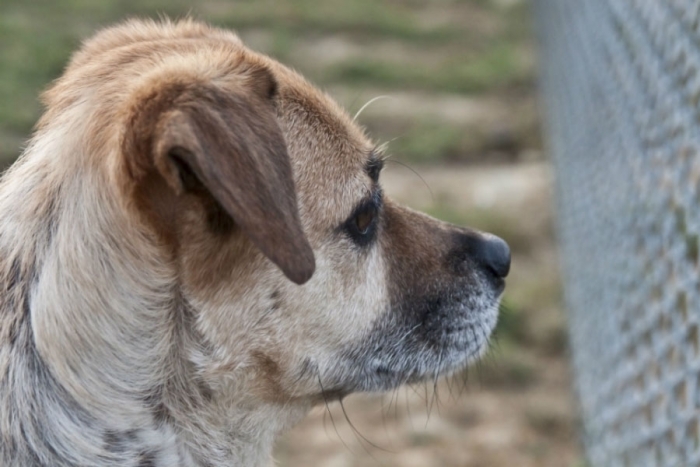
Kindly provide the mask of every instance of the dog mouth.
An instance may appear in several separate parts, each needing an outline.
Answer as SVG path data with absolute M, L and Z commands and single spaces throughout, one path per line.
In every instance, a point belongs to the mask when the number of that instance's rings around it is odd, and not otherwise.
M 406 302 L 411 305 L 390 311 L 375 326 L 366 339 L 343 350 L 333 367 L 319 373 L 323 388 L 324 398 L 333 399 L 355 392 L 374 392 L 390 390 L 402 385 L 445 376 L 460 370 L 484 354 L 488 347 L 489 339 L 497 323 L 498 309 L 504 285 L 503 280 L 489 288 L 492 292 L 467 296 L 452 293 Z
M 504 278 L 494 276 L 492 281 L 494 289 L 495 294 L 498 298 L 499 303 L 500 302 L 500 298 L 505 290 L 506 282 Z

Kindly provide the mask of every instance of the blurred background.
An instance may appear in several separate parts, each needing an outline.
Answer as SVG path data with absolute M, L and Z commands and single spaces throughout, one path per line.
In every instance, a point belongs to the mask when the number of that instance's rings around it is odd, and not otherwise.
M 320 407 L 280 442 L 275 453 L 280 466 L 455 466 L 584 467 L 567 358 L 567 339 L 552 225 L 551 170 L 542 143 L 537 96 L 537 62 L 529 2 L 522 0 L 349 0 L 301 1 L 67 0 L 1 0 L 0 5 L 0 163 L 6 168 L 20 153 L 41 111 L 37 95 L 58 75 L 81 40 L 103 26 L 134 16 L 193 16 L 219 26 L 235 29 L 250 47 L 269 54 L 296 69 L 327 91 L 353 115 L 373 98 L 384 95 L 363 110 L 358 120 L 378 142 L 387 142 L 391 158 L 382 177 L 388 195 L 447 221 L 491 231 L 507 240 L 513 249 L 513 266 L 496 335 L 491 350 L 484 360 L 464 373 L 440 382 L 406 388 L 384 396 L 352 396 L 342 406 Z

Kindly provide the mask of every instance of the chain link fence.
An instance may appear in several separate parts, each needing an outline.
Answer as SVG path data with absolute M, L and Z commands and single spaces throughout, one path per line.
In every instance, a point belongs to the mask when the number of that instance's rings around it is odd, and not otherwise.
M 700 224 L 700 3 L 696 0 L 537 0 L 535 6 L 542 53 L 542 79 L 550 145 L 557 173 L 558 220 L 576 385 L 583 415 L 585 446 L 592 466 L 700 466 L 700 276 L 699 272 Z

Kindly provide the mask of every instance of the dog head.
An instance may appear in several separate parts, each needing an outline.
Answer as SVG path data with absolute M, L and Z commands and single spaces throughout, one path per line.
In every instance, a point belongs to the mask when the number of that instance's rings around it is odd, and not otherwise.
M 68 74 L 90 79 L 95 70 L 116 70 L 101 81 L 99 93 L 120 85 L 123 99 L 112 112 L 120 127 L 119 148 L 109 163 L 133 213 L 153 235 L 154 245 L 175 268 L 180 293 L 195 312 L 194 326 L 213 351 L 201 369 L 215 389 L 231 379 L 224 368 L 244 368 L 257 396 L 285 401 L 384 389 L 452 371 L 481 354 L 496 323 L 498 303 L 510 262 L 508 246 L 495 236 L 453 226 L 393 203 L 381 189 L 382 156 L 364 132 L 330 99 L 289 69 L 244 47 L 234 35 L 189 22 L 176 25 L 132 24 L 100 34 L 74 59 Z M 60 96 L 60 84 L 51 92 Z
M 183 359 L 182 370 L 207 388 L 209 402 L 241 401 L 304 406 L 357 391 L 377 391 L 454 371 L 481 354 L 496 323 L 499 300 L 511 260 L 507 244 L 495 236 L 447 224 L 394 203 L 382 192 L 380 176 L 383 164 L 381 152 L 345 112 L 296 73 L 265 56 L 250 51 L 232 34 L 187 20 L 177 24 L 131 22 L 98 34 L 75 56 L 63 78 L 44 96 L 49 108 L 39 127 L 39 134 L 75 132 L 82 150 L 70 152 L 79 165 L 63 161 L 63 170 L 99 173 L 102 207 L 117 213 L 104 224 L 117 232 L 109 237 L 111 251 L 121 251 L 133 281 L 158 282 L 160 302 L 174 304 L 179 312 L 149 311 L 150 329 L 169 329 L 158 345 L 171 356 L 156 361 L 161 364 Z M 183 329 L 176 345 L 162 345 Z M 128 320 L 144 319 L 135 308 Z

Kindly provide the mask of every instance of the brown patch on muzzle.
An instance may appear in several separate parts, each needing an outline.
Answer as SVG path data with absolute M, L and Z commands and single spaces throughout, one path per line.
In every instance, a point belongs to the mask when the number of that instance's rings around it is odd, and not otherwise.
M 469 286 L 477 275 L 485 276 L 499 288 L 502 288 L 503 278 L 507 275 L 510 263 L 510 253 L 506 244 L 498 237 L 473 230 L 458 227 L 393 203 L 387 201 L 385 208 L 382 240 L 385 244 L 387 262 L 389 266 L 390 294 L 394 303 L 408 296 L 421 296 L 435 287 L 446 286 L 458 280 L 462 286 Z

